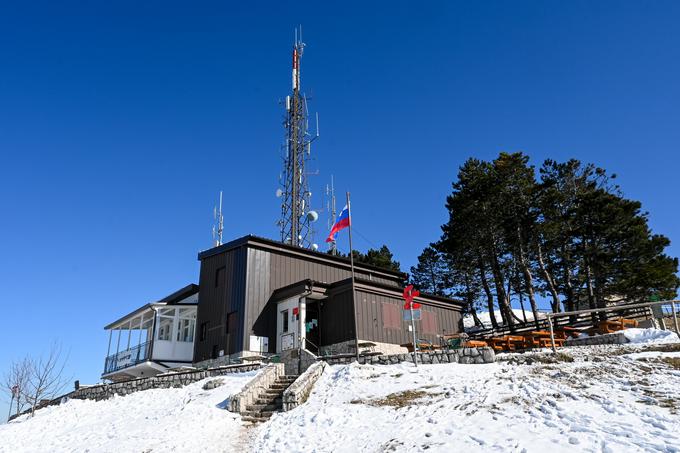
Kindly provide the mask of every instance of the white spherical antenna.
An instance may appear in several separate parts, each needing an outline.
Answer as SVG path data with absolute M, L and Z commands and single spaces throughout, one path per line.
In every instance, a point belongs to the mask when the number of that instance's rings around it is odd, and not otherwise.
M 283 194 L 283 193 L 282 189 L 278 188 L 276 191 L 276 196 L 277 198 L 281 198 Z
M 317 212 L 312 210 L 307 213 L 307 219 L 311 222 L 315 222 L 318 220 L 319 216 Z
M 315 244 L 311 244 L 313 245 L 311 246 L 314 251 L 317 251 L 319 247 L 318 244 L 314 243 Z

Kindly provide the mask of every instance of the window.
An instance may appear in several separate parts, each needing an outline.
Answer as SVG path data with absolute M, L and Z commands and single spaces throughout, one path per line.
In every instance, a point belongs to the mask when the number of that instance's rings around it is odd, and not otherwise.
M 225 330 L 226 334 L 233 333 L 235 333 L 237 329 L 237 311 L 228 312 L 226 321 Z
M 169 309 L 161 309 L 158 314 L 158 326 L 157 339 L 165 341 L 171 341 L 174 324 L 175 311 L 174 307 Z
M 209 322 L 205 322 L 201 324 L 200 329 L 200 341 L 205 341 L 207 337 L 208 323 Z
M 179 327 L 177 335 L 177 341 L 184 342 L 193 342 L 195 324 L 193 320 L 187 319 L 180 319 L 179 323 Z
M 223 265 L 223 267 L 221 267 L 216 270 L 215 281 L 215 288 L 224 287 L 225 283 L 225 279 L 226 269 Z
M 290 311 L 286 310 L 281 312 L 283 320 L 282 328 L 282 332 L 284 333 L 288 332 L 289 328 L 289 312 Z
M 387 329 L 401 329 L 400 308 L 398 305 L 392 303 L 384 302 L 383 301 L 382 305 L 383 327 Z
M 436 313 L 428 311 L 421 310 L 422 316 L 421 327 L 424 334 L 430 334 L 434 335 L 438 333 L 437 318 Z
M 178 326 L 176 338 L 178 342 L 193 342 L 196 318 L 196 310 L 193 308 L 179 308 L 178 318 Z

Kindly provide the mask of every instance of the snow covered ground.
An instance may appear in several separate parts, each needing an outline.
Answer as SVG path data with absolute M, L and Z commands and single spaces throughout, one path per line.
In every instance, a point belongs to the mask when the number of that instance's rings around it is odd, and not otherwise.
M 665 345 L 574 348 L 556 362 L 550 354 L 505 354 L 498 363 L 487 365 L 422 365 L 416 370 L 413 365 L 373 366 L 331 366 L 320 379 L 307 403 L 288 413 L 276 414 L 255 436 L 253 451 L 289 452 L 294 451 L 336 452 L 379 451 L 477 452 L 496 451 L 519 452 L 601 452 L 680 451 L 680 365 L 662 361 L 679 355 L 680 344 Z M 650 358 L 635 356 L 645 349 L 657 349 Z
M 651 331 L 630 333 L 639 344 L 565 348 L 556 356 L 546 352 L 499 355 L 496 364 L 482 365 L 443 364 L 414 366 L 407 364 L 385 366 L 351 365 L 327 367 L 306 403 L 289 412 L 275 414 L 267 423 L 253 426 L 243 423 L 239 416 L 223 409 L 227 399 L 253 377 L 254 373 L 224 377 L 224 385 L 213 390 L 203 390 L 204 381 L 180 389 L 150 390 L 102 402 L 76 401 L 40 410 L 33 419 L 26 417 L 0 427 L 0 452 L 151 452 L 182 451 L 295 452 L 461 451 L 542 452 L 680 452 L 680 344 L 676 338 Z
M 0 452 L 88 452 L 241 451 L 244 440 L 241 436 L 244 431 L 240 416 L 223 409 L 228 398 L 239 390 L 255 376 L 256 371 L 200 381 L 182 388 L 149 390 L 100 402 L 77 400 L 39 410 L 33 418 L 25 416 L 0 427 Z M 212 390 L 202 390 L 205 382 L 222 378 L 225 384 Z

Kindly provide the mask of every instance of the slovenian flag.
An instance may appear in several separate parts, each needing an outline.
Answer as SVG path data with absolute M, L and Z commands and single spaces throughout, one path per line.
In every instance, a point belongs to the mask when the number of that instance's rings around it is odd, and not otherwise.
M 332 227 L 326 242 L 334 242 L 339 231 L 350 226 L 350 220 L 349 209 L 347 205 L 346 205 L 341 212 L 336 222 Z

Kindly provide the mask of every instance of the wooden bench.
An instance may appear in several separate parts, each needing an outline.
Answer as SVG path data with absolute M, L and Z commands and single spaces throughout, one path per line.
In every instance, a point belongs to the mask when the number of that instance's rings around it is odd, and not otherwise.
M 471 347 L 469 348 L 475 347 L 473 348 L 482 347 L 487 347 L 488 345 L 489 344 L 485 341 L 475 340 L 469 340 L 464 343 L 464 347 Z

